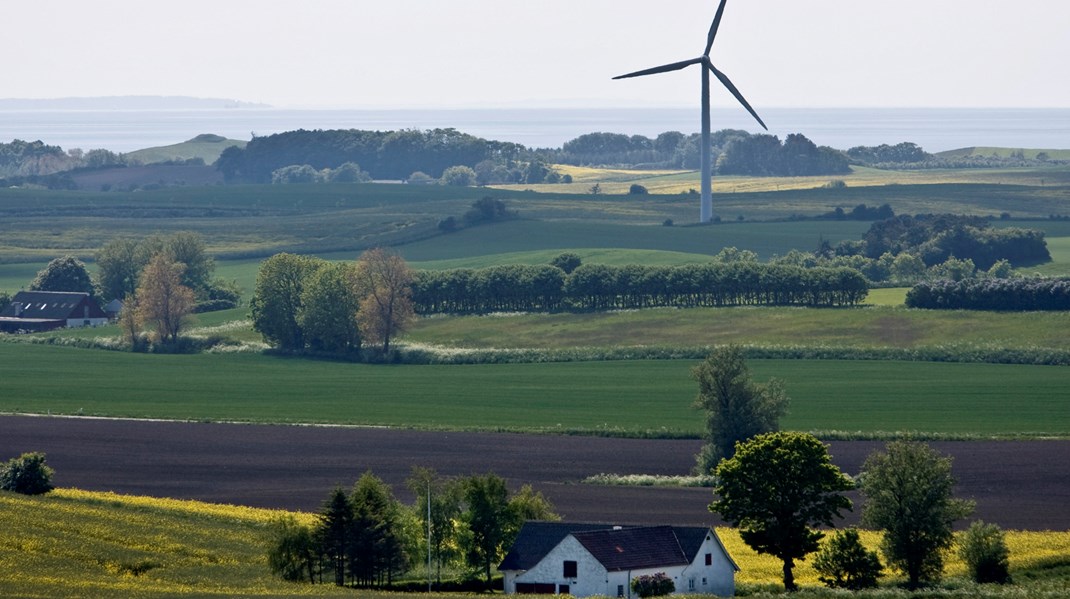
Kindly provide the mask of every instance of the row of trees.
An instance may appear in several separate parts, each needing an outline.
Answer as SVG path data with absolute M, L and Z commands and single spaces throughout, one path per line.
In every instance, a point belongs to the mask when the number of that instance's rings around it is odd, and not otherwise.
M 570 308 L 586 310 L 627 309 L 666 306 L 792 305 L 831 306 L 855 305 L 865 298 L 869 288 L 864 278 L 857 270 L 842 268 L 804 268 L 739 261 L 731 263 L 715 263 L 668 267 L 635 265 L 618 267 L 584 263 L 568 273 L 554 266 L 513 265 L 474 270 L 421 271 L 413 282 L 413 298 L 417 311 L 423 313 L 485 313 L 499 311 L 543 311 Z
M 774 379 L 765 384 L 753 383 L 738 345 L 719 348 L 691 372 L 700 387 L 694 406 L 706 412 L 706 443 L 698 457 L 699 473 L 715 473 L 717 500 L 708 507 L 740 530 L 741 539 L 757 552 L 777 557 L 782 562 L 784 588 L 795 591 L 794 563 L 819 549 L 824 533 L 812 529 L 817 526 L 832 527 L 853 504 L 843 493 L 860 488 L 865 499 L 861 523 L 884 533 L 881 550 L 888 563 L 906 574 L 911 589 L 940 579 L 945 552 L 953 546 L 953 524 L 973 511 L 972 503 L 952 498 L 951 460 L 918 442 L 894 442 L 867 457 L 857 484 L 833 465 L 827 447 L 810 434 L 776 432 L 789 401 L 782 384 Z M 856 589 L 876 585 L 883 568 L 877 555 L 863 548 L 856 530 L 848 530 L 835 535 L 815 559 L 815 568 L 828 586 Z M 962 543 L 962 554 L 978 582 L 1007 582 L 1007 551 L 998 528 L 976 522 Z
M 504 479 L 493 474 L 452 479 L 440 477 L 431 469 L 415 468 L 406 485 L 416 498 L 413 506 L 405 506 L 395 499 L 389 486 L 370 472 L 363 474 L 349 494 L 338 487 L 330 493 L 315 525 L 306 527 L 292 518 L 279 522 L 269 555 L 269 562 L 273 572 L 288 580 L 322 583 L 325 574 L 338 586 L 378 587 L 389 586 L 398 575 L 406 573 L 427 555 L 436 564 L 439 585 L 443 568 L 466 567 L 471 574 L 483 577 L 486 587 L 490 588 L 492 566 L 501 561 L 525 520 L 559 520 L 552 507 L 543 495 L 526 486 L 510 495 Z
M 283 253 L 271 257 L 261 265 L 251 306 L 254 327 L 267 342 L 286 350 L 309 349 L 332 352 L 346 352 L 359 350 L 363 342 L 379 344 L 383 353 L 389 352 L 391 340 L 408 325 L 414 316 L 411 295 L 413 274 L 403 259 L 382 249 L 373 249 L 362 254 L 355 264 L 333 263 L 312 257 Z
M 911 308 L 967 310 L 1060 311 L 1070 310 L 1070 279 L 1018 278 L 1014 279 L 979 279 L 955 281 L 943 280 L 921 282 L 908 291 L 905 302 Z
M 769 264 L 786 265 L 804 268 L 849 268 L 859 271 L 870 283 L 891 283 L 901 285 L 912 285 L 921 281 L 981 279 L 1005 279 L 1014 276 L 1013 267 L 1008 260 L 997 261 L 987 271 L 978 269 L 971 259 L 959 259 L 952 256 L 941 262 L 928 267 L 920 257 L 907 252 L 896 254 L 886 252 L 876 259 L 857 254 L 842 255 L 820 247 L 815 253 L 793 250 L 781 256 L 775 256 L 769 260 Z M 752 261 L 757 262 L 757 256 L 750 252 L 743 251 Z
M 419 170 L 437 179 L 449 167 L 459 165 L 473 167 L 487 160 L 504 164 L 519 157 L 526 149 L 518 144 L 485 140 L 448 128 L 428 130 L 370 131 L 356 130 L 301 130 L 255 137 L 244 148 L 232 147 L 225 150 L 215 164 L 229 182 L 270 183 L 274 171 L 293 165 L 307 165 L 311 170 L 336 169 L 347 163 L 359 164 L 375 179 L 402 179 Z

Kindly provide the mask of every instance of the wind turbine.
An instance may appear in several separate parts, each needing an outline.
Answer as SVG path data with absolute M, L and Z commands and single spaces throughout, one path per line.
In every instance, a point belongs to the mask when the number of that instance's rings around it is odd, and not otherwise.
M 721 0 L 710 30 L 704 53 L 700 57 L 643 70 L 615 77 L 613 79 L 623 79 L 675 71 L 696 64 L 702 65 L 702 110 L 701 183 L 701 199 L 700 222 L 707 223 L 712 220 L 711 161 L 710 114 L 710 73 L 712 72 L 764 129 L 769 129 L 726 75 L 714 66 L 709 56 L 724 10 L 727 0 Z

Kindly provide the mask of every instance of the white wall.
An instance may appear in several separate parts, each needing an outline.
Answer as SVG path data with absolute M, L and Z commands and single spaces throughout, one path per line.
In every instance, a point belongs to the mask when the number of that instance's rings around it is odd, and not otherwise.
M 77 328 L 85 326 L 92 326 L 90 327 L 103 326 L 109 324 L 108 318 L 76 318 L 74 319 L 68 319 L 66 322 L 66 328 Z M 88 325 L 84 324 L 86 320 L 90 321 Z

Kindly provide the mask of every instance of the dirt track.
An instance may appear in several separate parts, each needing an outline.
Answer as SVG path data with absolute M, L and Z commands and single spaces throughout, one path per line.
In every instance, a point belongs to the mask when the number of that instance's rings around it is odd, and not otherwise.
M 402 431 L 385 429 L 207 424 L 2 416 L 0 420 L 0 460 L 29 451 L 46 452 L 58 486 L 289 509 L 316 511 L 329 490 L 337 483 L 347 487 L 368 469 L 389 483 L 402 501 L 412 500 L 403 483 L 413 465 L 432 467 L 444 475 L 495 473 L 506 478 L 513 489 L 528 482 L 546 494 L 566 520 L 692 525 L 717 524 L 717 519 L 705 509 L 712 498 L 710 489 L 677 489 L 592 486 L 577 483 L 587 476 L 600 473 L 687 474 L 699 441 L 632 440 L 499 434 Z M 976 517 L 1012 529 L 1070 530 L 1070 441 L 1027 441 L 1019 442 L 932 442 L 935 449 L 953 455 L 958 496 L 977 501 Z M 856 474 L 866 455 L 883 444 L 875 442 L 835 442 L 830 445 L 835 462 L 848 473 Z M 857 519 L 858 507 L 848 520 Z

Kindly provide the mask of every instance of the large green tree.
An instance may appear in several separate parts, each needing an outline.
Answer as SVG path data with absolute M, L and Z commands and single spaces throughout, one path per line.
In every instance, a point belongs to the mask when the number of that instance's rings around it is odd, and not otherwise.
M 734 456 L 721 462 L 716 471 L 718 482 L 714 492 L 720 498 L 708 507 L 740 530 L 741 539 L 758 553 L 772 555 L 783 562 L 783 583 L 788 591 L 796 590 L 793 573 L 795 562 L 818 549 L 823 534 L 811 529 L 816 526 L 832 526 L 843 510 L 851 508 L 851 502 L 843 493 L 854 488 L 853 483 L 832 463 L 826 446 L 810 434 L 786 432 L 775 432 L 760 435 L 737 445 Z
M 96 296 L 96 290 L 84 263 L 70 255 L 51 260 L 36 276 L 29 286 L 30 291 L 73 292 L 84 292 L 92 296 Z
M 707 442 L 697 457 L 697 468 L 702 473 L 709 473 L 721 459 L 732 457 L 737 443 L 759 434 L 778 430 L 780 417 L 787 411 L 789 399 L 781 383 L 774 378 L 763 385 L 752 380 L 740 346 L 730 345 L 715 349 L 702 363 L 690 371 L 700 388 L 693 406 L 704 411 L 706 419 L 705 437 Z
M 953 524 L 973 512 L 973 503 L 953 498 L 954 479 L 951 474 L 951 458 L 940 454 L 923 443 L 898 441 L 887 444 L 885 452 L 878 451 L 869 456 L 863 466 L 861 490 L 866 499 L 861 519 L 864 525 L 884 531 L 882 551 L 888 563 L 906 574 L 911 589 L 940 579 L 943 569 L 945 552 L 953 546 Z
M 348 558 L 353 527 L 353 510 L 348 497 L 341 488 L 336 488 L 331 493 L 325 503 L 319 517 L 319 521 L 315 536 L 315 540 L 325 559 L 325 567 L 334 572 L 336 585 L 341 586 L 345 585 Z
M 145 264 L 139 251 L 139 242 L 132 239 L 117 238 L 110 241 L 100 248 L 95 254 L 95 261 L 97 265 L 97 278 L 103 297 L 109 299 L 121 299 L 133 296 L 137 288 L 138 278 Z
M 489 474 L 482 476 L 474 476 L 464 480 L 464 499 L 468 509 L 462 516 L 468 532 L 464 537 L 464 549 L 467 563 L 484 574 L 487 588 L 491 586 L 491 567 L 503 559 L 509 530 L 516 527 L 515 515 L 509 506 L 507 486 L 504 479 L 493 474 Z
M 269 258 L 262 263 L 258 272 L 254 295 L 251 304 L 254 329 L 260 333 L 266 341 L 284 349 L 301 349 L 305 347 L 305 337 L 299 319 L 303 306 L 304 289 L 309 276 L 318 269 L 321 261 L 314 258 L 285 253 L 280 253 Z
M 357 318 L 359 302 L 351 287 L 352 265 L 343 263 L 324 263 L 308 276 L 303 287 L 298 316 L 298 324 L 303 332 L 306 343 L 314 349 L 336 352 L 343 352 L 359 349 L 361 341 Z
M 406 571 L 410 563 L 401 534 L 400 523 L 401 508 L 389 488 L 384 482 L 369 471 L 363 474 L 354 487 L 349 497 L 353 515 L 349 552 L 350 574 L 359 586 L 372 586 L 391 581 L 392 575 Z

